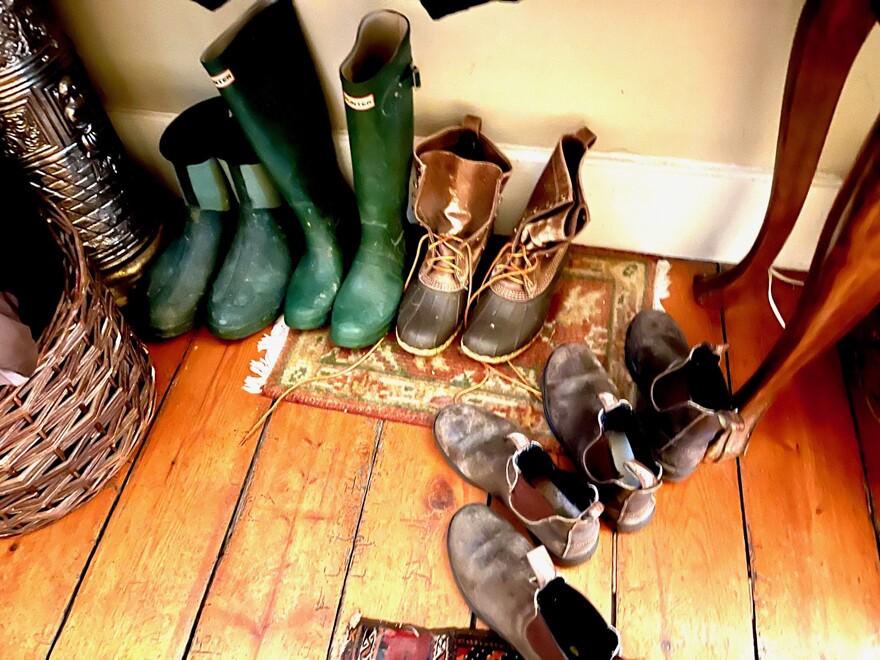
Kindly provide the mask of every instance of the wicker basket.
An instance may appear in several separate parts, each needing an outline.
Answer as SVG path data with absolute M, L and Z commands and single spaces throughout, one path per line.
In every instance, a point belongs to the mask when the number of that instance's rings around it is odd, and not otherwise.
M 107 287 L 90 273 L 81 242 L 68 221 L 55 211 L 47 211 L 47 218 L 66 259 L 66 288 L 52 320 L 38 340 L 39 357 L 36 372 L 25 385 L 0 387 L 0 538 L 32 531 L 60 518 L 93 497 L 127 461 L 146 433 L 155 409 L 155 376 L 147 351 L 125 322 Z

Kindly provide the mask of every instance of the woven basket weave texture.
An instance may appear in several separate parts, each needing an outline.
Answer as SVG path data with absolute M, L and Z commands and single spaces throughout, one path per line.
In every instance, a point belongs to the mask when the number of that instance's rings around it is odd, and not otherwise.
M 155 376 L 147 351 L 127 325 L 108 288 L 92 275 L 80 241 L 69 222 L 57 212 L 49 209 L 45 215 L 66 259 L 66 287 L 52 321 L 38 339 L 39 358 L 35 374 L 20 387 L 0 387 L 0 538 L 32 531 L 54 521 L 88 501 L 123 467 L 147 432 L 155 407 Z

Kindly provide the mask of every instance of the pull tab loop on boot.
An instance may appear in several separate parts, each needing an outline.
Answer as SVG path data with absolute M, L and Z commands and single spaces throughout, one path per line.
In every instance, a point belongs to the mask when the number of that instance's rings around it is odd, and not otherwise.
M 542 589 L 553 580 L 557 577 L 556 571 L 555 567 L 545 546 L 541 545 L 527 553 L 527 559 L 537 581 L 538 589 Z
M 575 133 L 576 137 L 582 141 L 587 149 L 591 148 L 595 143 L 597 139 L 596 134 L 590 129 L 586 126 L 584 126 Z
M 462 121 L 462 128 L 472 132 L 479 136 L 481 131 L 481 125 L 482 121 L 481 118 L 474 115 L 469 114 L 464 117 Z

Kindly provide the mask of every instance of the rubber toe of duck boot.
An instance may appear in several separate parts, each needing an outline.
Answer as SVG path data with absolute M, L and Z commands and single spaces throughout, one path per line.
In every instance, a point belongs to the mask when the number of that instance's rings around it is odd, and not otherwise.
M 466 299 L 466 292 L 459 291 L 447 292 L 440 291 L 424 286 L 421 282 L 416 281 L 409 286 L 403 296 L 397 321 L 396 334 L 398 342 L 404 350 L 416 355 L 429 356 L 438 354 L 451 344 L 458 330 Z
M 552 292 L 524 302 L 512 301 L 488 291 L 479 299 L 474 313 L 462 337 L 462 351 L 471 358 L 484 363 L 500 363 L 513 358 L 524 352 L 539 335 L 547 315 L 552 298 Z

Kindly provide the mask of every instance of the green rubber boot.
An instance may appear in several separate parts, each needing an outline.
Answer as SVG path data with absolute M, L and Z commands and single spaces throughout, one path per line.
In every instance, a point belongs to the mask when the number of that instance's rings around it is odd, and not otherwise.
M 325 325 L 343 277 L 345 244 L 337 242 L 337 230 L 350 239 L 351 246 L 357 245 L 356 207 L 353 196 L 338 167 L 326 102 L 307 44 L 290 0 L 264 1 L 258 3 L 204 52 L 201 60 L 284 199 L 296 214 L 305 234 L 306 250 L 289 283 L 284 312 L 286 322 L 291 328 L 308 329 Z
M 230 120 L 230 129 L 222 157 L 228 167 L 238 201 L 238 225 L 227 254 L 212 286 L 207 307 L 207 325 L 212 334 L 222 339 L 231 340 L 243 338 L 263 329 L 278 317 L 292 269 L 292 260 L 284 227 L 286 206 L 254 153 L 234 122 Z
M 182 334 L 193 327 L 218 260 L 224 225 L 229 225 L 232 195 L 221 167 L 215 156 L 214 141 L 229 123 L 228 108 L 221 98 L 201 102 L 186 110 L 171 122 L 160 139 L 160 153 L 173 164 L 183 195 L 186 213 L 181 232 L 154 262 L 149 272 L 146 293 L 150 331 L 156 338 L 169 338 Z
M 418 74 L 412 63 L 409 22 L 402 14 L 388 10 L 369 13 L 361 22 L 354 47 L 342 64 L 340 70 L 352 158 L 355 190 L 361 221 L 361 241 L 350 271 L 344 282 L 333 307 L 330 337 L 332 342 L 342 347 L 359 348 L 373 344 L 388 332 L 394 319 L 402 293 L 405 250 L 402 222 L 406 212 L 413 141 L 413 87 L 418 85 Z

